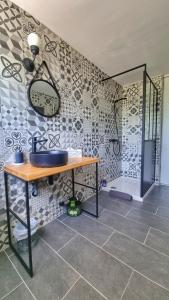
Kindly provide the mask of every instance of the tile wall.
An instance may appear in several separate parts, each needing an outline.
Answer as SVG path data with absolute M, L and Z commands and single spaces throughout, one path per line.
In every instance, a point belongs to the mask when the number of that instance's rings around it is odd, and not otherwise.
M 0 251 L 7 245 L 7 231 L 5 217 L 5 202 L 3 172 L 4 166 L 14 152 L 20 149 L 24 151 L 27 157 L 31 149 L 31 141 L 33 137 L 48 138 L 48 143 L 39 145 L 40 150 L 72 147 L 77 148 L 82 148 L 84 155 L 93 156 L 99 156 L 101 160 L 99 176 L 110 180 L 119 176 L 121 169 L 121 158 L 113 155 L 109 141 L 115 134 L 113 107 L 112 100 L 121 94 L 122 87 L 113 81 L 100 85 L 100 80 L 106 76 L 104 73 L 49 29 L 33 17 L 9 1 L 5 0 L 0 0 L 0 138 Z M 47 63 L 54 78 L 61 97 L 61 106 L 59 114 L 51 119 L 40 116 L 30 107 L 27 97 L 27 88 L 32 76 L 23 69 L 22 62 L 23 57 L 32 57 L 27 42 L 27 35 L 31 32 L 37 32 L 41 39 L 40 55 L 37 57 L 36 64 L 40 64 L 44 59 Z M 71 178 L 69 172 L 55 177 L 54 186 L 49 186 L 46 178 L 39 183 L 39 192 L 37 197 L 32 197 L 30 185 L 31 208 L 32 215 L 43 225 L 51 221 L 61 214 L 62 210 L 59 206 L 59 201 L 67 199 L 71 194 Z M 24 199 L 24 188 L 21 183 L 17 184 L 15 180 L 11 180 L 11 205 L 15 212 L 23 216 L 25 212 Z M 88 167 L 77 171 L 78 179 L 88 184 L 94 183 L 94 170 Z M 76 191 L 78 199 L 84 200 L 90 196 L 90 192 L 79 186 Z M 45 70 L 41 78 L 46 78 Z

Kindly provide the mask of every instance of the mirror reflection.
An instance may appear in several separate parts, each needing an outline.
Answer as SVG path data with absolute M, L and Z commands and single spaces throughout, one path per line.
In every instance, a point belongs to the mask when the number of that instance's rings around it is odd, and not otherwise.
M 36 112 L 43 116 L 50 117 L 52 117 L 58 113 L 60 104 L 60 98 L 59 94 L 57 90 L 50 82 L 40 79 L 33 81 L 30 84 L 28 91 L 28 97 L 30 101 L 31 106 L 35 109 Z

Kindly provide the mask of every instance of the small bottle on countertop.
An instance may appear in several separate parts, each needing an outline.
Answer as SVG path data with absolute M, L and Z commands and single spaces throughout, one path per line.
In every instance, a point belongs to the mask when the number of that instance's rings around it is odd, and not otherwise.
M 17 163 L 20 164 L 24 162 L 24 158 L 23 153 L 20 149 L 20 151 L 15 152 L 15 161 L 16 165 Z

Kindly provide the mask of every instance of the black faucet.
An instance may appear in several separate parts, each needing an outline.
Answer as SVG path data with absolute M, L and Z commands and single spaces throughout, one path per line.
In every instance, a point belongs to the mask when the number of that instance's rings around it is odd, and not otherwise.
M 39 143 L 43 142 L 47 142 L 48 140 L 47 139 L 39 140 L 38 141 L 37 137 L 33 137 L 32 140 L 32 152 L 35 153 L 36 151 L 36 145 Z

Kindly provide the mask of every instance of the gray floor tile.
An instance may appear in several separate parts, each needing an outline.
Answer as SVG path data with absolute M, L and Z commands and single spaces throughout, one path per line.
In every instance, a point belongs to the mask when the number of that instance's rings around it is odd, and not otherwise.
M 5 248 L 5 251 L 9 257 L 14 254 L 14 253 L 10 247 L 9 246 L 6 250 Z
M 124 215 L 130 210 L 130 206 L 129 204 L 124 202 L 125 201 L 120 201 L 119 199 L 110 197 L 108 192 L 102 191 L 99 194 L 99 203 L 102 208 L 107 208 L 105 209 L 113 210 L 113 211 L 122 215 Z M 87 202 L 92 203 L 94 202 L 94 198 L 92 196 L 91 198 L 87 200 Z
M 133 273 L 135 274 L 133 275 L 129 285 L 127 288 L 122 300 L 169 300 L 169 292 L 157 285 L 148 280 L 137 273 Z
M 132 203 L 131 207 L 145 210 L 146 211 L 154 213 L 158 210 L 157 209 L 158 206 L 154 204 L 154 205 L 150 203 L 144 202 L 133 200 Z
M 154 281 L 169 289 L 169 257 L 165 256 L 154 251 L 138 242 L 123 235 L 118 233 L 114 233 L 112 237 L 104 247 L 106 250 L 127 264 L 132 267 L 137 271 Z
M 106 299 L 104 298 L 94 289 L 86 282 L 82 279 L 79 279 L 79 280 L 76 284 L 72 289 L 69 294 L 65 297 L 65 300 L 102 300 Z
M 4 300 L 23 300 L 21 299 L 26 300 L 32 300 L 34 299 L 30 293 L 29 291 L 23 283 L 21 286 L 20 286 L 5 298 Z
M 161 206 L 159 206 L 157 213 L 158 216 L 164 217 L 169 219 L 169 207 Z
M 151 229 L 148 235 L 146 242 L 146 244 L 159 251 L 164 253 L 169 256 L 169 235 L 167 234 L 152 228 Z
M 39 231 L 39 235 L 49 244 L 57 251 L 60 248 L 67 242 L 75 235 L 75 233 L 63 224 L 58 221 L 53 221 L 40 229 Z
M 107 210 L 104 210 L 98 220 L 105 224 L 132 237 L 140 241 L 144 241 L 148 231 L 148 226 L 134 221 L 128 220 L 128 219 L 124 217 Z
M 62 215 L 57 218 L 57 219 L 61 221 L 67 217 L 67 213 L 63 213 Z
M 43 270 L 43 266 L 52 256 L 54 260 L 56 258 L 56 254 L 45 245 L 40 239 L 38 243 L 33 249 L 32 253 L 33 263 L 34 274 L 37 274 Z M 14 255 L 10 257 L 10 258 L 19 271 L 25 281 L 29 280 L 30 278 L 30 277 L 23 267 L 18 259 L 15 255 Z M 28 252 L 20 252 L 20 254 L 26 263 L 28 264 Z
M 154 215 L 148 212 L 141 210 L 136 209 L 132 209 L 126 217 L 148 225 L 155 228 L 167 233 L 169 233 L 169 220 L 166 219 L 156 215 Z
M 154 204 L 168 206 L 169 208 L 168 194 L 169 196 L 169 187 L 161 186 L 155 186 L 153 189 L 147 196 L 144 200 L 145 202 L 154 203 Z
M 88 217 L 84 215 L 80 215 L 79 217 L 69 217 L 63 221 L 65 224 L 69 226 L 78 231 L 78 232 L 94 242 L 99 245 L 101 245 L 105 242 L 112 232 L 112 230 L 101 224 L 100 224 L 93 219 L 91 219 Z
M 0 257 L 0 298 L 11 291 L 14 288 L 22 281 L 14 269 L 12 265 L 5 254 L 1 252 Z
M 84 209 L 94 214 L 96 214 L 96 205 L 94 200 L 94 202 L 90 202 L 88 200 L 84 202 L 83 202 L 81 206 L 82 208 L 83 209 Z M 99 214 L 100 215 L 103 209 L 103 207 L 99 204 L 98 208 Z
M 154 212 L 152 213 L 156 212 L 157 208 L 157 205 L 152 205 L 151 203 L 138 201 L 135 200 L 129 201 L 124 200 L 120 198 L 115 198 L 111 196 L 109 196 L 109 192 L 103 191 L 102 190 L 99 194 L 99 204 L 104 208 L 106 208 L 113 211 L 114 212 L 124 215 L 126 215 L 129 210 L 133 207 L 134 208 L 138 208 L 143 209 L 147 211 Z M 86 201 L 90 202 L 88 203 L 92 203 L 94 202 L 94 198 L 92 197 Z
M 112 257 L 96 246 L 92 244 L 81 236 L 77 236 L 77 237 L 62 249 L 59 253 L 77 270 L 97 289 L 110 299 L 120 299 L 121 296 L 127 282 L 131 274 L 131 270 L 125 266 L 114 259 Z
M 78 278 L 78 274 L 73 270 L 63 261 L 58 257 L 58 255 L 48 248 L 44 243 L 40 241 L 33 251 L 33 257 L 34 275 L 31 279 L 23 268 L 17 258 L 14 256 L 11 257 L 12 260 L 21 274 L 25 280 L 30 289 L 33 293 L 37 299 L 45 300 L 48 299 L 52 300 L 61 299 L 64 295 Z

